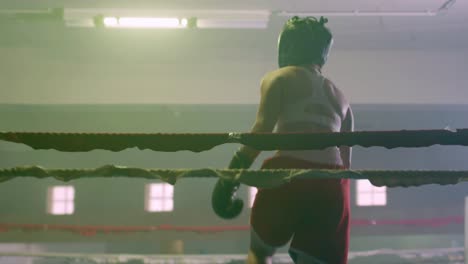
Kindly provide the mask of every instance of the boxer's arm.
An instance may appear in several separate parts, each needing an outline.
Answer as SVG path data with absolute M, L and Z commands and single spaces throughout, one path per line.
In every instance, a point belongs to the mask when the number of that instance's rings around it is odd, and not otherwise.
M 251 133 L 265 133 L 272 132 L 277 122 L 280 111 L 280 106 L 282 81 L 278 78 L 264 78 L 261 83 L 261 97 L 255 123 L 251 129 Z M 242 146 L 240 150 L 241 153 L 246 155 L 249 159 L 254 160 L 259 155 L 260 151 L 250 147 L 246 146 Z
M 279 83 L 276 79 L 264 78 L 261 85 L 261 98 L 255 123 L 251 130 L 252 133 L 267 132 L 271 132 L 276 124 L 280 109 L 280 95 L 281 95 Z M 243 200 L 236 198 L 236 192 L 241 184 L 237 181 L 223 180 L 221 177 L 217 182 L 212 193 L 212 208 L 217 215 L 225 219 L 231 219 L 238 216 L 241 212 L 243 207 Z M 235 154 L 231 160 L 229 166 L 230 169 L 248 169 L 258 155 L 260 151 L 243 145 Z
M 351 109 L 351 107 L 349 107 L 347 111 L 346 115 L 342 123 L 340 132 L 353 132 L 354 130 L 354 120 L 353 113 Z M 340 146 L 340 153 L 343 163 L 344 166 L 349 169 L 351 165 L 352 148 L 348 146 Z

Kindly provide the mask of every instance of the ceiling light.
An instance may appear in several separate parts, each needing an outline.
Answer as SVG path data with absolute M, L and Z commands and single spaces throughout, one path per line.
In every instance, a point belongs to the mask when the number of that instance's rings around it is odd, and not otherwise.
M 218 10 L 214 9 L 198 10 L 164 10 L 142 9 L 75 9 L 65 9 L 65 15 L 64 19 L 67 26 L 85 27 L 92 26 L 96 27 L 119 28 L 199 28 L 203 29 L 208 28 L 223 28 L 260 29 L 267 28 L 271 12 L 267 10 Z
M 104 27 L 121 28 L 185 28 L 187 24 L 187 19 L 169 18 L 144 17 L 119 17 L 121 18 L 113 17 L 104 17 L 103 22 Z

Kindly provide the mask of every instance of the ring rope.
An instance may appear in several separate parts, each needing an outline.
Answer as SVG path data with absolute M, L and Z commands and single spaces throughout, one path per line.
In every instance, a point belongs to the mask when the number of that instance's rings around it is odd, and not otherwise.
M 193 232 L 200 233 L 211 233 L 247 231 L 250 230 L 250 225 L 244 225 L 190 226 L 179 226 L 170 224 L 166 224 L 147 226 L 124 226 L 102 225 L 74 225 L 50 224 L 0 223 L 0 234 L 3 233 L 18 230 L 27 232 L 30 231 L 44 231 L 42 232 L 57 231 L 70 232 L 80 234 L 84 236 L 92 236 L 100 233 L 104 234 L 115 233 L 155 232 L 160 231 Z M 429 227 L 433 228 L 442 227 L 449 225 L 462 225 L 464 222 L 464 216 L 454 216 L 430 218 L 408 219 L 351 219 L 349 223 L 353 226 L 404 226 Z
M 326 133 L 222 133 L 174 134 L 156 133 L 152 134 L 136 133 L 57 133 L 35 132 L 0 132 L 0 140 L 25 144 L 35 149 L 52 149 L 69 152 L 82 152 L 100 149 L 114 151 L 121 151 L 128 148 L 148 149 L 156 151 L 171 152 L 185 150 L 196 152 L 205 151 L 226 143 L 237 143 L 249 146 L 259 150 L 298 150 L 321 149 L 334 146 L 341 146 L 384 147 L 390 149 L 398 147 L 425 147 L 435 145 L 455 145 L 468 146 L 468 129 L 461 129 L 451 130 L 443 129 L 441 130 L 412 130 L 390 131 L 373 131 Z
M 279 186 L 296 178 L 328 178 L 369 179 L 374 185 L 379 186 L 397 187 L 401 186 L 405 187 L 429 184 L 437 184 L 441 185 L 454 184 L 468 180 L 468 171 L 440 171 L 418 170 L 342 170 L 278 169 L 247 170 L 241 169 L 213 169 L 209 168 L 197 169 L 147 169 L 127 167 L 111 165 L 106 165 L 93 169 L 48 169 L 38 166 L 33 166 L 17 167 L 6 169 L 0 169 L 0 182 L 4 182 L 17 177 L 35 177 L 40 179 L 50 177 L 65 182 L 82 178 L 86 178 L 105 177 L 103 178 L 125 177 L 151 179 L 156 179 L 164 181 L 171 184 L 175 184 L 180 178 L 214 178 L 218 177 L 231 181 L 237 181 L 247 185 L 262 188 L 269 188 Z

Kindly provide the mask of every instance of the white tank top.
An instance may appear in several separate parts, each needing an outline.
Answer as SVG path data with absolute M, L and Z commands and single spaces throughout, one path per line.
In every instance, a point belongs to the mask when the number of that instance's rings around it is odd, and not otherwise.
M 341 116 L 330 100 L 324 89 L 324 77 L 320 76 L 321 80 L 321 84 L 313 92 L 310 96 L 302 98 L 295 102 L 284 105 L 278 119 L 276 126 L 276 132 L 280 133 L 297 132 L 339 132 L 341 128 Z M 294 151 L 280 150 L 274 155 L 279 156 L 287 156 L 322 164 L 343 165 L 341 158 L 340 152 L 338 147 L 331 147 L 323 150 L 314 150 Z

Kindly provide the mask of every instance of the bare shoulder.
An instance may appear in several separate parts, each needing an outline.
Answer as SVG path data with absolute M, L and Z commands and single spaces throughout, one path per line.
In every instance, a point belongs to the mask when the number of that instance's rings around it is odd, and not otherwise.
M 307 72 L 304 68 L 295 66 L 286 66 L 288 67 L 283 67 L 267 73 L 268 74 L 265 74 L 262 80 L 262 83 L 268 84 L 271 86 L 276 85 L 280 85 L 289 86 L 293 83 L 297 82 L 301 77 L 301 76 L 305 76 Z
M 281 86 L 289 79 L 290 73 L 291 75 L 290 70 L 286 69 L 287 67 L 279 69 L 267 73 L 264 75 L 261 82 L 262 92 L 266 92 L 273 89 L 280 89 Z
M 294 73 L 295 69 L 292 67 L 282 67 L 284 68 L 277 69 L 269 72 L 265 74 L 262 80 L 263 81 L 271 82 L 284 81 L 290 78 Z

